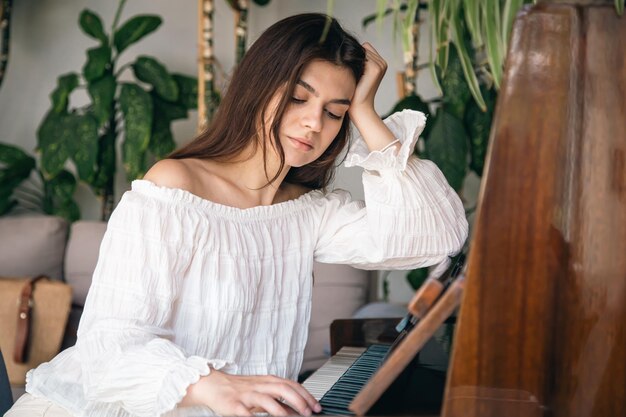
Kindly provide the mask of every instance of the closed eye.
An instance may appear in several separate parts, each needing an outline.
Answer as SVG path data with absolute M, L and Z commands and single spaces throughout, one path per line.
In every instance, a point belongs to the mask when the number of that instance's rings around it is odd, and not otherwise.
M 329 118 L 333 119 L 334 120 L 338 120 L 342 119 L 342 116 L 337 115 L 327 110 L 325 110 L 325 111 Z
M 324 109 L 324 111 L 329 118 L 333 120 L 340 120 L 344 117 L 333 113 L 326 109 Z M 296 97 L 291 97 L 291 101 L 295 104 L 302 104 L 306 102 L 306 99 L 300 99 Z

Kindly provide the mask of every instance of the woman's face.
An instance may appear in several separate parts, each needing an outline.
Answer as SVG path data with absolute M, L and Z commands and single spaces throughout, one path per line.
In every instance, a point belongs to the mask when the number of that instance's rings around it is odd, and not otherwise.
M 311 62 L 305 67 L 301 77 L 298 81 L 289 103 L 284 113 L 280 127 L 280 141 L 285 153 L 285 164 L 294 167 L 301 167 L 318 159 L 332 142 L 338 133 L 348 109 L 356 87 L 356 82 L 352 73 L 348 68 L 338 66 L 327 61 L 317 60 Z

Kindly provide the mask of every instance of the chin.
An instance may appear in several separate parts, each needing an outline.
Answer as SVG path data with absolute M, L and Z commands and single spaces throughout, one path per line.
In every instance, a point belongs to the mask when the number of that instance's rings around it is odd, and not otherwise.
M 312 161 L 300 161 L 302 160 L 296 161 L 291 160 L 293 161 L 286 160 L 285 163 L 287 165 L 294 168 L 299 168 L 304 166 L 310 163 Z
M 285 158 L 285 164 L 291 167 L 299 168 L 311 163 L 315 160 L 310 157 L 306 157 L 305 155 L 297 155 L 286 153 Z

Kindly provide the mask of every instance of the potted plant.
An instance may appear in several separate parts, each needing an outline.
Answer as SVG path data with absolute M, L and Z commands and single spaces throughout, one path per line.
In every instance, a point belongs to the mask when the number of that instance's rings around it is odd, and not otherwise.
M 136 15 L 120 24 L 120 19 L 126 0 L 120 0 L 109 32 L 105 31 L 102 21 L 97 14 L 89 10 L 81 12 L 78 25 L 86 35 L 97 41 L 97 45 L 86 51 L 87 59 L 81 71 L 60 75 L 56 88 L 50 95 L 51 105 L 37 131 L 39 158 L 38 176 L 42 180 L 43 192 L 33 191 L 31 186 L 27 188 L 35 199 L 41 199 L 43 212 L 64 216 L 73 222 L 81 216 L 72 196 L 76 185 L 76 178 L 66 167 L 69 161 L 74 167 L 78 179 L 89 185 L 102 202 L 101 220 L 107 220 L 114 207 L 114 176 L 118 166 L 117 142 L 121 140 L 121 159 L 128 181 L 142 176 L 152 160 L 162 158 L 174 149 L 175 145 L 170 128 L 171 121 L 187 117 L 190 109 L 196 108 L 197 82 L 195 78 L 180 74 L 171 74 L 162 63 L 153 57 L 142 55 L 132 62 L 121 64 L 121 55 L 126 49 L 157 29 L 163 20 L 157 15 Z M 28 177 L 35 166 L 33 159 L 16 148 L 3 145 L 0 165 L 0 214 L 16 204 L 11 195 L 23 179 Z M 71 94 L 79 89 L 85 89 L 90 101 L 82 107 L 71 107 Z M 124 71 L 133 71 L 136 82 L 121 81 Z

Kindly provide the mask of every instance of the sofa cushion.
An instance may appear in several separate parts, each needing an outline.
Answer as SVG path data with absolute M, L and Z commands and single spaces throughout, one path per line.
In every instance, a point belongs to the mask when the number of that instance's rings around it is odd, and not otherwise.
M 91 283 L 92 277 L 98 258 L 100 245 L 106 229 L 106 223 L 94 221 L 77 221 L 72 224 L 65 259 L 65 279 L 73 288 L 73 304 L 80 306 L 84 306 L 86 296 Z
M 7 276 L 20 276 L 25 277 L 43 274 L 53 279 L 61 280 L 63 276 L 63 264 L 68 226 L 68 222 L 59 216 L 33 216 L 5 217 L 0 218 L 0 275 Z

